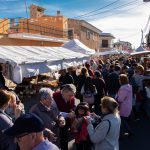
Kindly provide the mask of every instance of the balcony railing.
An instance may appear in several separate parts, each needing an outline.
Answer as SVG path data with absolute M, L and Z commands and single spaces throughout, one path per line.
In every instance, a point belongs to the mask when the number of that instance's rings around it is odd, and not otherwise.
M 4 31 L 2 32 L 7 32 L 8 34 L 17 33 L 28 33 L 42 35 L 54 37 L 63 38 L 67 38 L 68 36 L 68 31 L 65 31 L 53 26 L 48 25 L 50 26 L 44 24 L 44 25 L 37 23 L 32 23 L 28 21 L 30 20 L 23 20 L 25 21 L 14 22 L 6 24 L 5 24 L 2 26 L 0 26 L 0 30 Z M 6 27 L 6 26 L 8 26 L 7 30 Z

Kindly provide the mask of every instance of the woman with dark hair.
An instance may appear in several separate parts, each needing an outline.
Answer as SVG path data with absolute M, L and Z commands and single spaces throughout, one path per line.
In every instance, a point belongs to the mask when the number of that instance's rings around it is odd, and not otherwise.
M 97 94 L 97 90 L 95 85 L 94 85 L 91 77 L 87 77 L 83 85 L 81 90 L 81 94 L 83 97 L 83 101 L 88 103 L 90 107 L 90 110 L 92 110 L 92 105 L 94 104 L 95 98 L 94 96 Z
M 89 106 L 88 103 L 84 102 L 82 102 L 78 104 L 76 109 L 75 112 L 76 117 L 75 118 L 72 124 L 72 130 L 75 136 L 75 141 L 77 149 L 78 150 L 91 150 L 90 145 L 90 144 L 87 128 L 87 124 L 85 120 L 87 116 L 88 118 L 90 114 L 89 110 Z
M 11 95 L 10 92 L 9 92 L 5 90 L 0 90 L 0 150 L 15 150 L 16 148 L 16 144 L 14 142 L 12 137 L 7 136 L 2 132 L 6 129 L 12 126 L 13 125 L 12 118 L 5 113 L 5 111 L 8 106 L 11 99 Z
M 88 63 L 86 63 L 85 66 L 87 68 L 89 76 L 92 78 L 94 77 L 94 73 L 92 69 L 91 70 L 91 65 Z
M 97 115 L 101 115 L 101 110 L 100 112 L 99 106 L 101 102 L 101 98 L 105 96 L 106 94 L 107 96 L 107 91 L 106 87 L 105 82 L 102 78 L 102 76 L 100 72 L 99 71 L 95 71 L 94 74 L 93 84 L 95 85 L 97 90 L 97 94 L 95 96 L 94 108 L 95 112 Z
M 80 95 L 81 90 L 86 78 L 88 75 L 88 71 L 84 66 L 81 70 L 81 72 L 79 76 L 77 78 L 77 87 L 76 85 L 77 90 L 76 94 L 76 98 L 80 99 L 81 103 L 83 100 L 81 93 Z
M 119 104 L 119 108 L 121 119 L 121 135 L 122 137 L 127 130 L 128 135 L 132 135 L 133 133 L 127 122 L 127 120 L 130 114 L 131 114 L 132 108 L 132 102 L 133 96 L 132 87 L 129 83 L 129 82 L 128 78 L 126 74 L 121 74 L 119 77 L 119 79 L 121 86 L 117 94 L 117 97 L 116 98 Z
M 98 125 L 97 125 L 95 129 L 92 123 L 92 120 L 89 118 L 86 119 L 88 126 L 89 127 L 87 127 L 90 139 L 93 143 L 95 148 L 93 149 L 96 150 L 119 150 L 119 144 L 118 139 L 119 141 L 120 123 L 121 123 L 120 118 L 118 111 L 118 103 L 111 97 L 103 97 L 101 101 L 101 109 L 103 116 L 102 114 L 101 120 Z M 99 116 L 97 116 L 93 114 L 93 117 L 97 118 Z

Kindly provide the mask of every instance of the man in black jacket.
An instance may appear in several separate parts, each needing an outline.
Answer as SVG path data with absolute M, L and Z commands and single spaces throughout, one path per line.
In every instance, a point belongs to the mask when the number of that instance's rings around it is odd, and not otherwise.
M 115 70 L 111 73 L 109 74 L 108 79 L 107 85 L 108 91 L 108 95 L 114 98 L 115 98 L 115 96 L 117 93 L 120 87 L 119 78 L 120 70 L 121 70 L 120 66 L 116 65 L 115 68 Z

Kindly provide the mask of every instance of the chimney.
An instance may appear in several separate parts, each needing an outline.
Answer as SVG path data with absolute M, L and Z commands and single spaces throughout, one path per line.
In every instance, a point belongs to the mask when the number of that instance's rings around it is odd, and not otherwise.
M 60 16 L 60 11 L 58 9 L 57 14 L 57 16 Z

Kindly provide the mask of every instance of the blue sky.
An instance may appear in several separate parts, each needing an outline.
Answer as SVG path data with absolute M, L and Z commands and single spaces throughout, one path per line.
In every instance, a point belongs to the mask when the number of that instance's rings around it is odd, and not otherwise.
M 141 35 L 141 29 L 144 29 L 145 26 L 147 21 L 150 14 L 150 2 L 146 3 L 141 2 L 144 0 L 26 0 L 27 6 L 28 7 L 32 4 L 40 5 L 41 6 L 45 8 L 46 8 L 45 14 L 51 15 L 55 15 L 57 10 L 60 10 L 63 15 L 67 17 L 81 19 L 85 20 L 92 24 L 104 32 L 109 32 L 113 34 L 116 38 L 116 41 L 120 39 L 121 40 L 127 41 L 131 42 L 133 46 L 137 47 L 140 45 Z M 25 4 L 25 0 L 0 0 L 0 18 L 27 17 L 26 12 Z M 146 30 L 144 36 L 148 31 L 149 30 Z M 150 25 L 149 23 L 149 27 L 150 29 Z

